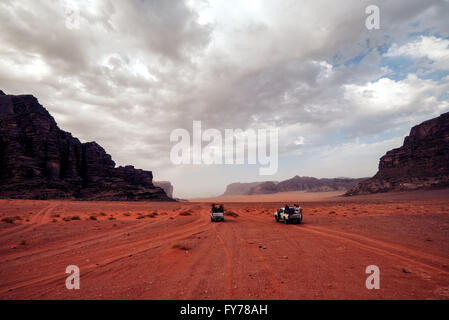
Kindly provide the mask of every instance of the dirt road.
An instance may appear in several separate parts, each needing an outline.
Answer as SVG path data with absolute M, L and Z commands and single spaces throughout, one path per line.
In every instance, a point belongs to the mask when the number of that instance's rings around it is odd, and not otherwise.
M 13 223 L 0 222 L 0 299 L 392 299 L 449 299 L 449 203 L 439 196 L 425 200 L 407 199 L 395 199 L 391 201 L 371 199 L 303 203 L 305 217 L 302 225 L 288 225 L 274 222 L 273 212 L 281 203 L 226 203 L 226 209 L 238 213 L 237 217 L 227 216 L 225 223 L 210 223 L 208 203 L 130 203 L 0 200 L 1 217 L 21 217 Z M 81 290 L 68 290 L 65 286 L 67 265 L 77 265 L 81 272 Z M 371 264 L 380 268 L 380 290 L 368 290 L 364 284 L 368 275 L 364 271 Z

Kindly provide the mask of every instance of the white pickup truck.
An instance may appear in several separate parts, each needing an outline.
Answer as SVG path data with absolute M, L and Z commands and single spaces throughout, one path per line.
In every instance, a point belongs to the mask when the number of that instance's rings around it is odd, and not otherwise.
M 286 206 L 279 209 L 274 214 L 276 222 L 282 222 L 282 220 L 285 224 L 292 223 L 296 223 L 300 224 L 302 222 L 303 216 L 302 208 L 295 204 L 293 207 Z
M 211 222 L 218 221 L 224 221 L 224 210 L 223 205 L 215 206 L 215 204 L 212 204 L 211 213 Z

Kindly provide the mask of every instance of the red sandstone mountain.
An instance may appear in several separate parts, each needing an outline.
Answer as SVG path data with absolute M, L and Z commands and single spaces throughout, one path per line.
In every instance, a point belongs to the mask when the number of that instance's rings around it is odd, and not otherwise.
M 372 193 L 392 191 L 399 191 L 419 189 L 440 188 L 449 187 L 449 112 L 443 114 L 436 118 L 424 122 L 412 128 L 409 136 L 405 137 L 403 146 L 387 152 L 380 160 L 379 169 L 375 176 L 359 184 L 355 187 L 347 192 L 347 195 L 352 195 Z
M 6 95 L 0 90 L 0 198 L 49 199 L 64 198 L 90 200 L 172 200 L 160 187 L 154 187 L 152 171 L 137 170 L 133 166 L 115 167 L 115 163 L 100 145 L 94 142 L 82 143 L 69 133 L 62 130 L 58 127 L 54 119 L 35 97 L 28 95 Z

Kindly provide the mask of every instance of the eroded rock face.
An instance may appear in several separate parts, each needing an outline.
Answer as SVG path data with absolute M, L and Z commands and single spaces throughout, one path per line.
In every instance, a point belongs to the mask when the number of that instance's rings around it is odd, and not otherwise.
M 71 199 L 96 200 L 171 200 L 162 189 L 153 185 L 151 171 L 138 170 L 131 166 L 115 168 L 115 163 L 102 147 L 95 142 L 83 143 L 69 133 L 59 129 L 54 119 L 35 97 L 28 95 L 6 95 L 0 93 L 0 198 L 49 199 L 67 198 Z
M 234 183 L 227 185 L 225 192 L 223 195 L 224 196 L 242 195 L 246 195 L 250 194 L 251 190 L 256 187 L 263 183 L 263 182 L 242 183 Z
M 163 189 L 167 195 L 171 198 L 173 198 L 173 185 L 168 181 L 153 181 L 154 185 Z
M 404 143 L 402 147 L 388 151 L 380 160 L 379 169 L 376 175 L 370 179 L 366 180 L 347 192 L 347 195 L 352 195 L 394 191 L 400 191 L 420 189 L 439 188 L 449 187 L 449 111 L 436 118 L 424 122 L 412 128 L 410 134 L 404 139 Z

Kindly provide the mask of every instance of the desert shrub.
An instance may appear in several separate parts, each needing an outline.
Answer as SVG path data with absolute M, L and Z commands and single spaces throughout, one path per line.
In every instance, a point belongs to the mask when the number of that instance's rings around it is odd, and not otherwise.
M 79 216 L 73 216 L 72 215 L 71 220 L 81 220 Z
M 140 215 L 135 219 L 144 219 L 145 217 L 146 216 Z
M 226 211 L 225 214 L 227 216 L 236 217 L 240 216 L 238 214 L 232 211 Z
M 24 245 L 22 246 L 26 245 L 26 240 L 22 240 L 20 243 L 20 245 Z
M 178 242 L 174 244 L 173 243 L 172 248 L 183 250 L 186 251 L 190 249 L 186 244 L 179 242 Z
M 153 218 L 154 218 L 159 214 L 157 212 L 153 212 L 148 214 L 147 213 L 146 217 Z
M 2 222 L 7 223 L 14 223 L 14 218 L 12 217 L 6 217 L 2 219 Z
M 117 220 L 115 218 L 111 216 L 111 217 L 108 218 L 108 220 Z
M 67 222 L 72 220 L 71 219 L 70 217 L 69 217 L 63 217 L 62 220 Z
M 182 212 L 178 214 L 181 216 L 191 216 L 191 212 L 189 211 L 182 211 Z
M 97 220 L 97 217 L 92 215 L 88 218 L 91 220 Z
M 124 216 L 130 216 L 132 214 L 128 213 L 124 213 Z
M 100 212 L 101 217 L 102 216 L 106 216 L 106 213 L 102 212 Z

